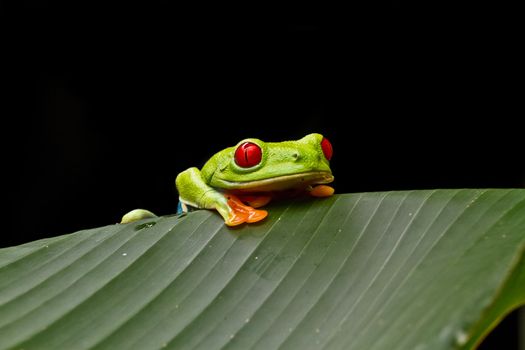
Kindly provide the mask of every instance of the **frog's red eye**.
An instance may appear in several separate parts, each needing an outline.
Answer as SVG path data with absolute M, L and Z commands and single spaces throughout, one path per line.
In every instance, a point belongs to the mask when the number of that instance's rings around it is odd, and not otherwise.
M 252 167 L 259 164 L 262 158 L 262 151 L 260 147 L 256 144 L 251 142 L 244 142 L 236 149 L 235 154 L 235 161 L 238 166 L 245 168 Z
M 326 159 L 330 161 L 333 154 L 333 149 L 331 144 L 329 140 L 328 139 L 323 137 L 322 141 L 321 142 L 321 147 L 326 158 Z

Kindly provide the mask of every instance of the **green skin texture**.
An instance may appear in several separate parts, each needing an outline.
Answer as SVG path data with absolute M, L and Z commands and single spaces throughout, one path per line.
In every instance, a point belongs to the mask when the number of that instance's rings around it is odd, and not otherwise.
M 225 193 L 235 193 L 239 194 L 248 193 L 270 193 L 288 190 L 305 190 L 312 185 L 329 183 L 333 181 L 331 169 L 321 147 L 322 135 L 314 133 L 308 135 L 297 141 L 287 141 L 274 143 L 252 138 L 243 140 L 233 147 L 226 148 L 212 156 L 200 170 L 194 167 L 188 169 L 180 173 L 175 181 L 180 201 L 197 208 L 216 209 L 226 220 L 231 213 L 231 209 L 228 205 Z M 262 148 L 262 160 L 258 165 L 248 168 L 239 167 L 234 160 L 234 154 L 237 147 L 245 142 L 253 142 Z

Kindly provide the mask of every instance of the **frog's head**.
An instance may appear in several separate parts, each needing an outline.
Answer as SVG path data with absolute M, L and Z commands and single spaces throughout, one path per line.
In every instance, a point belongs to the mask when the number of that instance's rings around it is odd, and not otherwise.
M 288 141 L 275 143 L 267 142 L 252 138 L 241 141 L 234 147 L 227 148 L 214 156 L 215 160 L 203 168 L 203 172 L 208 174 L 211 187 L 244 191 L 275 191 L 296 188 L 306 187 L 310 185 L 330 183 L 334 179 L 329 164 L 333 152 L 330 142 L 320 134 L 310 134 L 297 141 Z

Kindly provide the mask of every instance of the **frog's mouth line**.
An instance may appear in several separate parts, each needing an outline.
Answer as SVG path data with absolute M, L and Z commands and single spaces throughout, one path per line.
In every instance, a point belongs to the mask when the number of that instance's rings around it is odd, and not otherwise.
M 244 191 L 259 191 L 263 192 L 272 191 L 277 191 L 298 188 L 305 188 L 311 185 L 324 184 L 330 183 L 334 181 L 334 176 L 329 172 L 318 171 L 316 172 L 308 172 L 296 174 L 286 175 L 260 180 L 245 182 L 234 182 L 223 180 L 220 181 L 223 188 Z

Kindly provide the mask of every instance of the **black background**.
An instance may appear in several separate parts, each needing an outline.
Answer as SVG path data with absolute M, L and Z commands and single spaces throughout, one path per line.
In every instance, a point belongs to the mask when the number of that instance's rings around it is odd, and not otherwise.
M 273 9 L 223 8 L 190 9 L 159 1 L 138 6 L 65 4 L 49 2 L 22 1 L 12 5 L 2 4 L 5 97 L 0 112 L 3 118 L 4 192 L 8 207 L 0 242 L 2 247 L 117 222 L 126 211 L 142 206 L 160 215 L 176 212 L 177 196 L 173 182 L 177 173 L 191 166 L 201 166 L 214 153 L 249 136 L 269 141 L 296 139 L 314 131 L 324 134 L 334 144 L 333 168 L 336 192 L 382 191 L 407 189 L 525 187 L 523 144 L 522 77 L 519 73 L 520 47 L 511 10 L 452 4 L 421 4 L 399 2 L 328 9 L 312 8 Z M 503 336 L 493 341 L 501 345 L 502 339 L 516 338 L 516 316 L 512 316 Z

